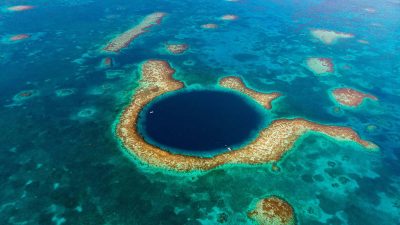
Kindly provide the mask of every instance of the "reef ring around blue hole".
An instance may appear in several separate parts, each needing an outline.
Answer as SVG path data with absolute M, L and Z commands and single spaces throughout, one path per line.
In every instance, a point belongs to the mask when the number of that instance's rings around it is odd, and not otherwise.
M 210 89 L 192 89 L 188 88 L 159 96 L 143 108 L 139 115 L 137 127 L 139 133 L 145 141 L 164 150 L 171 152 L 180 154 L 202 156 L 206 157 L 215 155 L 222 152 L 234 150 L 246 145 L 255 139 L 261 129 L 265 127 L 268 117 L 265 109 L 255 101 L 249 97 L 237 92 L 218 88 Z

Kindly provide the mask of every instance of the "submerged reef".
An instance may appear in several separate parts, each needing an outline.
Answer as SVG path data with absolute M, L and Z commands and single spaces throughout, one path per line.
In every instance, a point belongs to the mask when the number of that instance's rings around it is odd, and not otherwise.
M 334 31 L 330 30 L 316 29 L 312 29 L 311 31 L 311 35 L 316 38 L 318 39 L 325 44 L 329 45 L 334 44 L 340 39 L 344 39 L 353 38 L 354 36 L 353 34 L 341 32 Z
M 118 52 L 122 49 L 126 47 L 135 39 L 142 34 L 149 31 L 149 28 L 160 23 L 162 19 L 166 14 L 161 12 L 157 12 L 146 16 L 141 22 L 132 28 L 119 35 L 110 41 L 104 49 L 105 51 L 110 52 Z
M 331 93 L 333 99 L 338 103 L 342 105 L 352 107 L 356 107 L 358 106 L 367 98 L 374 100 L 379 100 L 374 96 L 370 94 L 363 93 L 359 91 L 349 88 L 335 88 Z
M 142 162 L 157 167 L 170 170 L 183 172 L 188 171 L 206 171 L 225 164 L 260 164 L 278 161 L 287 151 L 291 149 L 296 141 L 304 134 L 310 131 L 318 132 L 339 140 L 346 140 L 355 142 L 369 149 L 377 149 L 376 145 L 370 142 L 362 140 L 351 128 L 334 126 L 320 125 L 304 119 L 281 119 L 273 121 L 269 126 L 262 130 L 254 141 L 241 148 L 219 154 L 209 158 L 180 154 L 176 154 L 169 152 L 147 143 L 139 133 L 137 129 L 138 117 L 141 110 L 150 102 L 157 97 L 168 92 L 179 90 L 184 87 L 183 83 L 172 78 L 174 71 L 166 61 L 149 60 L 142 64 L 141 69 L 141 78 L 139 82 L 139 86 L 132 98 L 131 102 L 123 112 L 117 125 L 116 132 L 129 152 Z M 227 77 L 220 81 L 222 87 L 236 90 L 253 98 L 267 108 L 271 107 L 270 102 L 280 95 L 276 93 L 268 94 L 254 91 L 246 87 L 242 81 L 238 78 Z
M 238 18 L 238 16 L 233 14 L 225 14 L 227 15 L 223 15 L 221 18 L 221 20 L 231 21 L 233 20 L 237 20 Z
M 10 41 L 14 42 L 23 40 L 28 38 L 31 36 L 28 34 L 17 34 L 19 35 L 14 35 L 9 38 L 9 42 Z
M 67 89 L 59 89 L 55 91 L 57 97 L 63 97 L 68 96 L 74 94 L 75 90 L 76 89 L 65 88 Z
M 113 59 L 110 57 L 106 57 L 102 59 L 100 64 L 99 68 L 104 69 L 108 69 L 113 67 Z
M 267 198 L 262 199 L 257 202 L 255 208 L 248 212 L 248 217 L 253 220 L 260 225 L 295 225 L 295 216 L 294 211 L 291 205 L 284 200 L 276 196 L 272 196 Z
M 25 90 L 23 91 L 22 91 L 17 94 L 13 97 L 13 101 L 18 102 L 19 102 L 35 97 L 39 95 L 39 91 L 37 90 Z
M 331 59 L 327 58 L 308 58 L 306 62 L 307 66 L 307 68 L 311 71 L 316 75 L 328 75 L 334 73 L 334 66 Z
M 186 44 L 170 44 L 166 45 L 166 47 L 167 51 L 171 54 L 181 54 L 185 52 L 188 48 L 189 46 Z
M 14 11 L 12 12 L 20 11 L 24 11 L 29 10 L 34 8 L 34 6 L 28 5 L 15 5 L 17 6 L 12 6 L 7 8 L 8 11 Z
M 205 24 L 201 25 L 201 28 L 206 29 L 214 29 L 218 28 L 218 25 L 213 23 L 207 23 L 209 24 Z

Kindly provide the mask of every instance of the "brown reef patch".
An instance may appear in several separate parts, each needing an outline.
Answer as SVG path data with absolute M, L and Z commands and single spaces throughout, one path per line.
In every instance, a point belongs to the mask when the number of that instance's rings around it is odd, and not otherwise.
M 14 35 L 9 38 L 9 40 L 14 42 L 16 41 L 20 41 L 28 38 L 31 36 L 28 34 L 17 34 L 19 35 Z
M 185 52 L 188 48 L 189 46 L 186 44 L 167 44 L 166 47 L 167 51 L 172 54 L 181 54 Z
M 379 100 L 374 96 L 370 94 L 363 93 L 359 91 L 349 88 L 337 88 L 332 91 L 332 95 L 335 101 L 340 104 L 346 106 L 352 107 L 356 107 L 358 106 L 367 98 L 374 100 Z
M 271 103 L 274 100 L 280 96 L 281 96 L 281 94 L 276 92 L 274 93 L 262 93 L 251 89 L 246 87 L 246 86 L 241 79 L 237 77 L 230 76 L 228 77 L 222 78 L 219 83 L 221 86 L 241 92 L 249 96 L 265 107 L 265 108 L 270 109 L 272 108 Z
M 191 171 L 206 171 L 225 164 L 260 164 L 278 161 L 287 151 L 291 149 L 296 141 L 304 134 L 310 131 L 318 132 L 340 140 L 354 141 L 367 148 L 374 149 L 378 147 L 370 142 L 362 140 L 351 128 L 321 125 L 302 119 L 281 119 L 273 121 L 270 125 L 259 133 L 258 137 L 247 146 L 217 155 L 210 158 L 178 154 L 176 154 L 163 150 L 148 143 L 139 135 L 137 128 L 138 116 L 142 108 L 158 96 L 169 92 L 178 90 L 184 87 L 183 83 L 172 78 L 174 71 L 166 61 L 149 60 L 142 64 L 141 69 L 141 78 L 139 82 L 139 86 L 132 98 L 131 102 L 123 112 L 117 125 L 116 132 L 129 152 L 142 162 L 157 167 L 174 171 L 184 172 Z M 270 102 L 279 95 L 273 94 L 266 94 L 254 91 L 245 87 L 243 83 L 237 78 L 228 77 L 221 80 L 221 86 L 239 91 L 252 97 L 267 108 L 271 107 Z
M 248 217 L 255 221 L 260 225 L 295 225 L 295 216 L 294 211 L 291 205 L 284 200 L 280 198 L 275 196 L 270 196 L 272 197 L 265 198 L 258 201 L 255 207 L 252 211 L 248 212 Z
M 237 20 L 238 18 L 238 16 L 233 14 L 228 14 L 221 16 L 221 20 L 230 21 Z
M 146 16 L 141 22 L 132 28 L 119 35 L 110 41 L 104 49 L 105 51 L 112 52 L 118 52 L 122 49 L 126 47 L 135 39 L 142 34 L 149 31 L 149 28 L 160 23 L 162 19 L 166 14 L 161 12 L 157 12 Z
M 13 12 L 24 11 L 29 10 L 34 8 L 34 6 L 28 5 L 15 5 L 17 6 L 12 6 L 7 8 L 8 11 L 15 11 Z
M 218 25 L 213 23 L 207 23 L 209 24 L 204 24 L 200 26 L 204 29 L 214 29 L 218 28 Z
M 110 57 L 106 57 L 102 59 L 100 64 L 100 68 L 104 69 L 108 69 L 113 67 L 113 59 Z

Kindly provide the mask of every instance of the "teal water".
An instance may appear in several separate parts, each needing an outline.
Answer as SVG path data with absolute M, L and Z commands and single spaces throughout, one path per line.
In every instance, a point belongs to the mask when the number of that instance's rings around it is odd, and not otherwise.
M 219 224 L 218 218 L 227 218 L 225 224 L 251 224 L 246 215 L 249 205 L 258 199 L 271 194 L 281 195 L 294 207 L 298 224 L 315 225 L 319 224 L 386 225 L 400 224 L 400 167 L 399 163 L 400 97 L 400 6 L 397 0 L 372 1 L 368 0 L 334 1 L 312 0 L 298 1 L 250 0 L 231 2 L 220 0 L 184 1 L 180 0 L 130 1 L 122 0 L 104 1 L 82 0 L 26 1 L 15 0 L 2 2 L 0 6 L 0 134 L 0 224 Z M 173 175 L 139 165 L 123 153 L 113 132 L 115 121 L 130 99 L 139 78 L 138 67 L 143 61 L 152 58 L 168 60 L 177 71 L 176 77 L 189 86 L 214 87 L 220 77 L 235 74 L 240 75 L 251 88 L 264 92 L 279 91 L 284 95 L 272 105 L 271 119 L 299 117 L 326 124 L 351 126 L 364 138 L 379 145 L 380 153 L 371 153 L 351 143 L 341 142 L 313 133 L 304 136 L 279 164 L 280 172 L 271 172 L 270 165 L 254 166 L 235 166 L 218 169 L 205 174 Z M 118 54 L 107 55 L 99 51 L 113 36 L 129 28 L 146 15 L 157 10 L 169 13 L 161 25 L 156 26 Z M 379 102 L 367 101 L 358 109 L 340 108 L 337 113 L 327 91 L 338 86 L 351 87 L 378 96 Z M 330 57 L 338 69 L 335 76 L 316 77 L 303 65 L 307 57 Z M 324 45 L 309 34 L 311 28 L 330 29 L 354 34 L 355 38 L 343 40 L 333 45 Z M 168 42 L 184 42 L 191 46 L 188 52 L 178 56 L 165 54 L 162 46 Z M 19 4 L 30 4 L 37 7 L 29 11 L 7 12 L 6 7 Z M 29 34 L 30 38 L 14 43 L 7 41 L 10 36 L 21 33 Z M 112 57 L 114 68 L 103 69 L 98 66 L 106 56 Z M 218 18 L 225 14 L 234 14 L 240 17 L 235 21 L 222 21 Z M 219 29 L 205 30 L 199 26 L 206 23 L 218 23 Z M 31 94 L 29 98 L 15 97 L 27 91 Z M 367 40 L 369 44 L 358 43 L 358 39 Z M 368 12 L 367 8 L 374 8 L 375 12 Z M 375 129 L 366 129 L 373 124 Z

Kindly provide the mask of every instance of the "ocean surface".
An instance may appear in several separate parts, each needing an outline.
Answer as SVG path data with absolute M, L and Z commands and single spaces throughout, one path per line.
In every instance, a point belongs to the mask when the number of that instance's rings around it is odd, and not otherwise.
M 302 1 L 250 0 L 229 1 L 219 0 L 52 0 L 9 0 L 0 2 L 0 224 L 36 224 L 45 225 L 84 224 L 135 225 L 160 224 L 164 225 L 253 224 L 246 215 L 250 205 L 261 198 L 271 195 L 281 196 L 293 206 L 298 224 L 399 225 L 400 218 L 400 2 L 396 0 L 306 0 Z M 115 134 L 115 126 L 122 111 L 129 103 L 139 80 L 139 66 L 147 59 L 167 60 L 176 71 L 174 77 L 192 88 L 215 88 L 219 78 L 228 75 L 239 75 L 250 88 L 263 92 L 280 92 L 283 96 L 274 101 L 267 119 L 304 118 L 318 123 L 352 127 L 361 137 L 379 145 L 379 152 L 370 152 L 353 143 L 339 141 L 312 132 L 303 136 L 278 164 L 280 171 L 272 172 L 270 164 L 255 166 L 237 165 L 199 174 L 171 174 L 140 164 L 126 153 Z M 112 38 L 134 26 L 144 17 L 154 12 L 167 12 L 166 16 L 161 23 L 136 39 L 126 48 L 116 54 L 105 53 L 102 49 Z M 358 108 L 340 107 L 330 98 L 329 91 L 336 87 L 350 87 L 376 96 L 378 101 L 366 101 Z M 328 57 L 334 62 L 336 73 L 328 76 L 316 76 L 304 65 L 308 57 Z M 310 29 L 325 29 L 354 34 L 354 38 L 344 39 L 330 46 L 310 36 Z M 165 52 L 164 46 L 169 43 L 186 43 L 191 47 L 182 55 L 172 55 Z M 16 5 L 32 5 L 31 10 L 15 11 L 7 9 Z M 227 14 L 238 15 L 237 21 L 224 21 L 219 18 Z M 106 57 L 112 57 L 112 68 L 104 68 L 101 62 Z M 218 23 L 217 29 L 202 29 L 201 24 Z
M 256 137 L 261 129 L 267 126 L 268 116 L 264 111 L 262 106 L 250 98 L 245 98 L 232 91 L 222 91 L 218 89 L 190 89 L 165 95 L 156 99 L 142 111 L 139 121 L 139 132 L 141 132 L 144 139 L 150 143 L 173 152 L 189 155 L 195 155 L 204 157 L 239 148 L 251 141 Z

